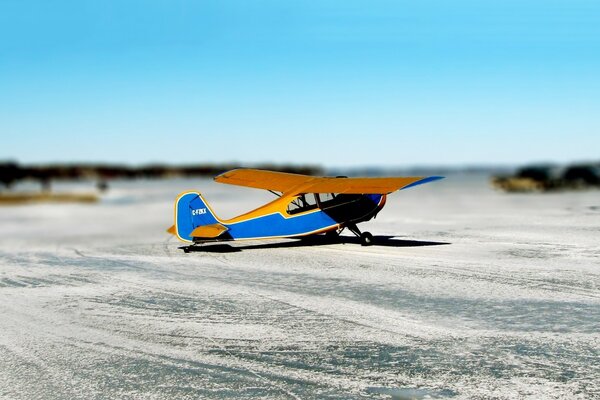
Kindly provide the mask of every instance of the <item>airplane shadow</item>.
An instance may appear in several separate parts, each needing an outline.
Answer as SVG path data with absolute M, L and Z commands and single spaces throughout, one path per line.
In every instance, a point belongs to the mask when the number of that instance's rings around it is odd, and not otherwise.
M 241 245 L 237 245 L 233 246 L 226 243 L 209 243 L 201 245 L 178 247 L 191 252 L 233 253 L 248 250 L 286 248 L 293 248 L 319 246 L 325 246 L 339 244 L 350 244 L 360 246 L 360 240 L 358 237 L 346 236 L 341 236 L 335 239 L 328 238 L 323 235 L 318 235 L 290 241 Z M 374 236 L 374 240 L 371 246 L 394 247 L 415 247 L 432 246 L 449 245 L 449 242 L 442 242 L 413 240 L 395 239 L 394 236 Z

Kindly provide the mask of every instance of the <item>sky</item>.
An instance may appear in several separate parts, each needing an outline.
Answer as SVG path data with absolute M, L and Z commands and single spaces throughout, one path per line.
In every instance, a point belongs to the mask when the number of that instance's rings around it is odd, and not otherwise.
M 69 162 L 167 163 L 178 164 L 211 162 L 316 164 L 332 167 L 346 166 L 509 165 L 546 161 L 600 160 L 600 3 L 596 0 L 507 0 L 403 1 L 305 0 L 210 1 L 154 0 L 54 1 L 0 0 L 0 160 L 14 160 L 24 163 Z

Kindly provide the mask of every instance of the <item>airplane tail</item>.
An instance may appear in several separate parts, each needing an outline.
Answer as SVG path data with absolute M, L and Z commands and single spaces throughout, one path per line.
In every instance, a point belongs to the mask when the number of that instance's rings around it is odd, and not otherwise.
M 175 225 L 167 230 L 171 233 L 174 233 L 180 240 L 190 242 L 194 239 L 192 233 L 197 227 L 220 225 L 217 218 L 205 200 L 199 192 L 189 191 L 179 195 L 175 202 Z

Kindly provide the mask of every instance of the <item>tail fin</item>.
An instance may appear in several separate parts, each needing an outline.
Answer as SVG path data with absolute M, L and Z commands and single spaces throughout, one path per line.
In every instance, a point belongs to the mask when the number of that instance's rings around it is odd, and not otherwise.
M 191 234 L 193 230 L 200 226 L 210 225 L 218 223 L 218 220 L 199 192 L 192 191 L 186 192 L 179 195 L 175 202 L 175 232 L 177 237 L 183 241 L 191 242 L 192 238 Z

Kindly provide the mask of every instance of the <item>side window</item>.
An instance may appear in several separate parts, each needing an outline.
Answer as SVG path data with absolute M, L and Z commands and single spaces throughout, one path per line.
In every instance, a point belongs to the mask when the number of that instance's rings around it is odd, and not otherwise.
M 320 202 L 325 203 L 325 202 L 333 200 L 336 196 L 334 193 L 321 193 L 319 194 L 318 194 L 320 201 Z
M 290 214 L 294 214 L 300 212 L 300 203 L 299 199 L 295 199 L 289 203 L 287 207 L 287 213 Z
M 320 208 L 325 208 L 330 207 L 336 204 L 335 200 L 338 195 L 334 193 L 320 193 L 318 194 L 319 198 Z
M 317 202 L 314 194 L 310 193 L 308 194 L 304 194 L 300 195 L 295 199 L 288 204 L 287 210 L 288 214 L 294 214 L 302 212 L 311 210 L 317 208 Z

